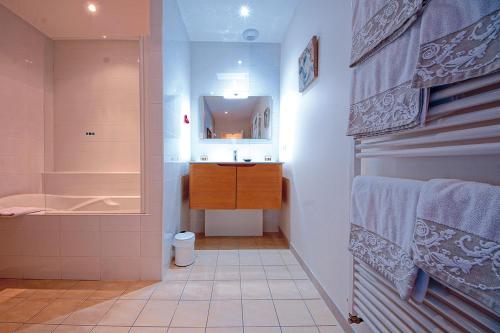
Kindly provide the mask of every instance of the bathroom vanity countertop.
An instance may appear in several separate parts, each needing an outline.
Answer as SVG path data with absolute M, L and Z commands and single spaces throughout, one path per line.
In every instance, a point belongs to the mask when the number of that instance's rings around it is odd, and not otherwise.
M 285 162 L 272 162 L 258 161 L 244 162 L 240 161 L 236 162 L 232 162 L 226 161 L 226 162 L 206 161 L 191 161 L 190 164 L 205 164 L 234 165 L 243 165 L 262 164 L 282 164 Z

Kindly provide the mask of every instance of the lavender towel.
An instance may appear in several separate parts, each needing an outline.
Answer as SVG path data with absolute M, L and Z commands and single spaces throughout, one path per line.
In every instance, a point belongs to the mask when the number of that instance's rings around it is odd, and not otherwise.
M 376 54 L 354 68 L 351 92 L 351 103 L 349 123 L 347 134 L 356 137 L 363 137 L 379 135 L 395 132 L 410 128 L 416 127 L 423 124 L 427 113 L 428 99 L 428 89 L 412 89 L 411 84 L 418 55 L 420 28 L 421 23 L 417 22 L 401 36 Z
M 413 81 L 413 87 L 418 88 L 435 86 L 452 83 L 491 73 L 500 69 L 500 0 L 469 0 L 465 1 L 449 0 L 432 0 L 423 14 L 420 32 L 420 45 L 418 53 L 418 60 Z
M 423 182 L 419 181 L 392 178 L 360 176 L 355 178 L 352 189 L 350 250 L 353 255 L 366 263 L 386 278 L 395 288 L 402 299 L 408 299 L 412 293 L 417 275 L 418 269 L 411 260 L 410 253 L 411 244 L 416 218 L 416 211 L 418 199 Z
M 465 293 L 500 315 L 500 187 L 485 184 L 455 180 L 443 179 L 429 181 L 422 188 L 417 209 L 417 219 L 412 244 L 412 256 L 416 265 L 434 278 Z

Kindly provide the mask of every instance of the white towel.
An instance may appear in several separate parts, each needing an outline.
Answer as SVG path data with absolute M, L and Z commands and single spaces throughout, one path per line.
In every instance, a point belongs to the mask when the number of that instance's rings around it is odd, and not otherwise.
M 410 258 L 410 249 L 416 218 L 416 211 L 420 190 L 425 182 L 419 181 L 380 177 L 359 176 L 354 179 L 352 193 L 350 250 L 354 256 L 362 260 L 381 274 L 394 285 L 402 299 L 407 299 L 411 294 L 415 284 L 418 270 Z
M 414 234 L 412 248 L 412 254 L 415 264 L 434 278 L 469 295 L 500 315 L 500 269 L 498 259 L 500 255 L 500 186 L 446 179 L 428 181 L 422 188 L 417 209 L 417 221 Z
M 43 209 L 35 207 L 12 207 L 8 208 L 0 209 L 0 217 L 14 217 L 26 215 L 43 211 Z

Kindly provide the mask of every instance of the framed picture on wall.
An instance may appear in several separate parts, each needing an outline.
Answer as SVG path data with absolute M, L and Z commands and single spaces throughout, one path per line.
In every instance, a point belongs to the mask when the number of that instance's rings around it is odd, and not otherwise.
M 317 36 L 313 36 L 313 37 L 302 54 L 299 59 L 299 90 L 302 94 L 314 81 L 319 75 L 319 41 Z

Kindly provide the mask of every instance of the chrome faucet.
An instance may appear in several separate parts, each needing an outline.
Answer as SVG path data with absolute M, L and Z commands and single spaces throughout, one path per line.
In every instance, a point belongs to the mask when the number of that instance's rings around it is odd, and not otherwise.
M 237 152 L 237 150 L 234 150 L 233 153 L 233 161 L 236 162 L 238 161 Z

